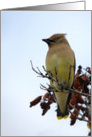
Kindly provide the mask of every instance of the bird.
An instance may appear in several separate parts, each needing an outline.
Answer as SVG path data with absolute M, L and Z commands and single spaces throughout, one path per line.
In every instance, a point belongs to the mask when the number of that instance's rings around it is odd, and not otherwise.
M 46 39 L 42 39 L 43 41 L 47 43 L 48 47 L 49 48 L 47 53 L 45 62 L 46 64 L 46 71 L 50 71 L 54 79 L 55 78 L 56 80 L 56 71 L 57 73 L 57 78 L 60 84 L 61 82 L 65 87 L 72 88 L 73 86 L 74 81 L 75 67 L 75 56 L 74 52 L 70 46 L 68 41 L 65 36 L 67 34 L 57 33 Z M 59 92 L 55 92 L 54 90 L 54 93 L 57 105 L 57 111 L 56 109 L 57 115 L 57 117 L 59 120 L 63 118 L 64 119 L 68 118 L 69 116 L 68 108 L 69 102 L 71 95 L 71 93 L 69 92 L 63 92 L 67 90 L 64 89 L 62 93 L 61 90 L 60 92 L 61 88 L 57 83 L 57 82 L 50 80 L 50 84 L 53 88 L 54 87 L 59 90 Z

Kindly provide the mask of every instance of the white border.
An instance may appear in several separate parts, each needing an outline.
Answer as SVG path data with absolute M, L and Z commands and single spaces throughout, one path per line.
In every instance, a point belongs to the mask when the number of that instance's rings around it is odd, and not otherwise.
M 47 0 L 43 0 L 45 1 L 41 0 L 37 1 L 39 0 L 0 0 L 0 10 L 10 8 L 24 7 L 27 6 L 34 6 L 41 5 L 52 4 L 63 3 L 68 2 L 72 2 L 83 1 L 81 0 L 52 0 L 54 1 Z M 86 2 L 86 10 L 92 10 L 92 0 L 85 0 Z

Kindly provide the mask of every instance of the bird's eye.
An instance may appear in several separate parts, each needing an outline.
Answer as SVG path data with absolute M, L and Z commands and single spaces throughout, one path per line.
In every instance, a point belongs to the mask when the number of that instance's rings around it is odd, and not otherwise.
M 53 42 L 57 42 L 60 38 L 61 37 L 56 37 L 58 38 L 53 38 L 55 39 L 49 41 Z

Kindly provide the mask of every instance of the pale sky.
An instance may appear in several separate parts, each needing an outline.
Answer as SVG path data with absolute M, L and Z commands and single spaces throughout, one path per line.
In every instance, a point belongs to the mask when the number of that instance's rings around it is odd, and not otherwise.
M 45 85 L 50 82 L 45 79 L 39 78 L 31 69 L 30 60 L 32 60 L 34 67 L 39 67 L 42 71 L 42 66 L 45 65 L 45 58 L 48 50 L 48 46 L 42 40 L 43 38 L 47 38 L 56 33 L 67 33 L 66 37 L 71 47 L 75 53 L 76 61 L 76 67 L 81 64 L 84 68 L 88 66 L 91 67 L 91 11 L 2 11 L 1 14 L 1 135 L 4 136 L 63 136 L 86 136 L 89 131 L 86 126 L 86 122 L 77 121 L 74 126 L 70 126 L 70 119 L 64 120 L 57 120 L 55 111 L 56 107 L 56 104 L 53 104 L 50 110 L 46 113 L 45 117 L 41 115 L 42 111 L 39 104 L 33 108 L 29 108 L 30 101 L 31 101 L 38 96 L 46 93 L 40 89 L 40 83 Z

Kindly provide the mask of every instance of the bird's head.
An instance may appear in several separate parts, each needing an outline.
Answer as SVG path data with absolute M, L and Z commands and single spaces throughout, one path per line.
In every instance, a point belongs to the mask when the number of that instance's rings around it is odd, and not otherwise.
M 64 40 L 66 40 L 65 37 L 66 34 L 55 34 L 50 37 L 46 39 L 42 39 L 43 41 L 47 43 L 50 48 L 53 44 L 54 45 L 60 43 Z

